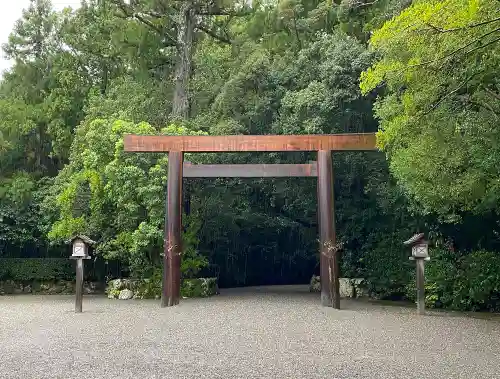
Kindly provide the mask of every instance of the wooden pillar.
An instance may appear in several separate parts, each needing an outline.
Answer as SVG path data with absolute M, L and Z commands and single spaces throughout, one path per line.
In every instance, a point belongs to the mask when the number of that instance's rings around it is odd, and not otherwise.
M 163 286 L 161 305 L 163 307 L 171 306 L 179 304 L 180 294 L 180 272 L 182 245 L 181 235 L 182 221 L 182 202 L 183 152 L 171 151 L 168 155 L 168 171 L 167 194 L 164 251 Z
M 332 150 L 320 150 L 318 153 L 317 165 L 318 177 L 318 214 L 320 241 L 320 269 L 321 291 L 321 304 L 324 306 L 332 306 L 336 309 L 340 309 L 339 273 L 336 243 L 334 212 L 333 179 Z
M 415 259 L 416 263 L 416 275 L 417 297 L 417 312 L 420 316 L 425 314 L 425 284 L 424 263 L 424 259 L 420 258 Z
M 83 293 L 83 260 L 84 259 L 80 258 L 76 260 L 76 284 L 75 291 L 76 295 L 75 306 L 75 312 L 78 313 L 82 313 Z

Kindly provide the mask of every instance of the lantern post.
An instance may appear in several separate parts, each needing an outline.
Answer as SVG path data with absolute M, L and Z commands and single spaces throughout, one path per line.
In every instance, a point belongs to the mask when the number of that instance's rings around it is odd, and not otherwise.
M 416 277 L 417 299 L 417 313 L 421 315 L 425 314 L 425 274 L 424 265 L 425 261 L 429 261 L 430 259 L 428 252 L 428 241 L 424 237 L 424 233 L 420 233 L 415 235 L 408 240 L 404 242 L 404 245 L 411 246 L 412 250 L 412 256 L 408 259 L 416 261 Z
M 70 258 L 76 260 L 76 283 L 75 292 L 76 296 L 75 301 L 75 313 L 82 313 L 83 293 L 83 286 L 84 266 L 83 261 L 91 258 L 89 254 L 89 246 L 94 244 L 95 242 L 88 237 L 84 235 L 77 235 L 68 241 L 72 246 L 72 254 Z

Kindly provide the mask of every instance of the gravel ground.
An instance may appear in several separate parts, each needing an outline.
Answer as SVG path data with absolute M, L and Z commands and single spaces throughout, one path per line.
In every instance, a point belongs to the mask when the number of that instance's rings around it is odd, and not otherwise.
M 320 307 L 318 295 L 298 292 L 289 289 L 229 290 L 215 298 L 183 300 L 180 306 L 160 309 L 158 301 L 120 301 L 97 297 L 85 297 L 83 314 L 73 314 L 73 296 L 32 296 L 0 297 L 0 378 L 52 379 L 91 378 L 107 379 L 178 378 L 282 378 L 286 379 L 303 378 L 385 378 L 433 378 L 500 378 L 500 319 L 478 319 L 455 314 L 433 313 L 426 316 L 417 316 L 412 309 L 344 300 L 341 311 Z

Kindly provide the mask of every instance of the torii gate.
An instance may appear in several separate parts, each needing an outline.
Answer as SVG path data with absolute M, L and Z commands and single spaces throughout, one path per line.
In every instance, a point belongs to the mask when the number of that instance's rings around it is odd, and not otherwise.
M 168 163 L 168 175 L 164 253 L 163 283 L 161 303 L 162 307 L 178 305 L 180 297 L 180 267 L 182 248 L 181 231 L 182 177 L 277 177 L 318 176 L 318 214 L 320 241 L 320 261 L 321 305 L 340 309 L 338 256 L 336 246 L 334 211 L 332 151 L 360 151 L 375 150 L 376 137 L 374 133 L 360 133 L 356 134 L 313 135 L 240 135 L 218 136 L 162 136 L 124 135 L 125 152 L 167 152 L 169 156 Z M 317 151 L 317 164 L 262 164 L 240 165 L 193 165 L 183 162 L 183 152 L 259 152 L 295 151 Z

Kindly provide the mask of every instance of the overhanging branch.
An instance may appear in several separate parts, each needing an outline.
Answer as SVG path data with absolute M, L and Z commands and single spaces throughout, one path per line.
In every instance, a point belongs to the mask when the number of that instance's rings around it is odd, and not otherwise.
M 238 10 L 230 8 L 224 8 L 217 6 L 211 5 L 213 6 L 200 6 L 196 11 L 197 15 L 208 16 L 243 16 L 247 15 L 251 12 L 251 8 L 246 7 L 242 7 L 242 9 Z
M 201 24 L 199 24 L 195 27 L 198 29 L 201 31 L 202 31 L 213 38 L 219 41 L 224 43 L 231 44 L 232 42 L 228 37 L 217 34 L 217 33 L 209 28 L 205 25 Z
M 481 72 L 475 72 L 469 76 L 454 89 L 451 91 L 441 96 L 424 114 L 427 114 L 436 109 L 443 101 L 459 91 L 461 89 L 468 84 L 468 82 Z
M 407 66 L 405 69 L 412 68 L 429 65 L 440 61 L 445 60 L 457 54 L 471 46 L 482 41 L 486 37 L 496 33 L 500 32 L 500 28 L 498 28 L 485 33 L 472 41 L 464 45 L 441 57 L 431 60 L 420 63 Z M 464 55 L 466 55 L 474 51 L 488 46 L 494 43 L 498 42 L 499 39 L 495 39 L 483 45 L 467 50 Z
M 123 12 L 123 18 L 131 19 L 135 19 L 142 23 L 155 32 L 164 37 L 169 41 L 168 46 L 176 46 L 176 39 L 171 35 L 163 28 L 157 25 L 147 18 L 147 16 L 159 19 L 162 18 L 162 15 L 156 12 L 151 11 L 143 12 L 136 12 L 131 6 L 127 4 L 122 0 L 112 0 L 115 5 Z
M 470 29 L 496 22 L 500 22 L 500 17 L 484 21 L 479 23 L 466 25 L 462 27 L 458 27 L 454 28 L 446 29 L 438 27 L 429 23 L 425 24 L 437 32 L 444 33 L 453 32 L 468 29 Z

